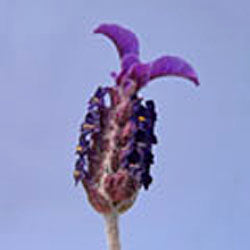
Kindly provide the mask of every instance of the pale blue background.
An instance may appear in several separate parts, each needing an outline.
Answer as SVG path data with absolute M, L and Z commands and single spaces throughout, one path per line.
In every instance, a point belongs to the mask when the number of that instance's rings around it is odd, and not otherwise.
M 176 0 L 149 1 L 45 0 L 0 0 L 0 112 L 1 116 L 0 139 L 1 170 L 0 193 L 0 249 L 7 250 L 84 250 L 106 249 L 102 218 L 94 212 L 86 201 L 86 196 L 81 187 L 75 188 L 73 184 L 72 173 L 75 158 L 74 151 L 78 135 L 78 129 L 84 114 L 87 100 L 99 84 L 111 84 L 110 71 L 120 69 L 117 54 L 112 44 L 102 37 L 92 34 L 92 30 L 103 22 L 113 22 L 121 24 L 134 30 L 140 39 L 143 60 L 149 60 L 164 54 L 179 55 L 191 62 L 198 72 L 202 85 L 198 89 L 187 81 L 175 78 L 163 78 L 153 82 L 143 93 L 145 97 L 155 99 L 159 115 L 157 130 L 160 142 L 155 149 L 156 163 L 153 169 L 154 182 L 149 192 L 142 192 L 135 206 L 121 220 L 121 237 L 124 250 L 142 249 L 197 250 L 250 250 L 250 199 L 249 195 L 250 115 L 250 5 L 247 0 L 227 1 L 209 0 L 184 1 Z

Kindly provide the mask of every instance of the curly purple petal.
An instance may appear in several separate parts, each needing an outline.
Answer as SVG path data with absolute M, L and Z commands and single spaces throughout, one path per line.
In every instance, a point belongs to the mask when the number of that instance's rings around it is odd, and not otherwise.
M 116 46 L 120 56 L 120 58 L 122 58 L 127 54 L 133 54 L 138 56 L 139 54 L 139 44 L 137 38 L 134 33 L 128 30 L 117 25 L 111 24 L 103 24 L 98 27 L 98 28 L 94 30 L 94 33 L 98 33 L 102 34 L 106 36 L 113 41 Z
M 121 60 L 122 68 L 121 74 L 117 76 L 117 82 L 119 85 L 122 79 L 132 78 L 138 82 L 138 88 L 145 86 L 147 82 L 156 78 L 164 76 L 178 76 L 190 80 L 198 86 L 199 82 L 196 72 L 194 70 L 187 62 L 180 58 L 172 56 L 164 56 L 150 63 L 145 64 L 140 62 L 139 57 L 139 43 L 137 38 L 134 33 L 128 30 L 117 25 L 111 24 L 102 24 L 93 32 L 102 34 L 106 36 L 113 41 L 116 46 Z
M 185 78 L 190 80 L 196 84 L 197 86 L 199 85 L 199 81 L 196 73 L 194 70 L 187 62 L 180 58 L 172 56 L 164 56 L 152 62 L 151 65 L 150 79 L 154 79 L 163 76 L 177 76 Z

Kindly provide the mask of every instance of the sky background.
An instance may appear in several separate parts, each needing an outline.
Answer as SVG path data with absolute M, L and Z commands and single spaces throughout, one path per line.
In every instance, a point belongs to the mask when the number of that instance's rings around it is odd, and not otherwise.
M 85 193 L 81 187 L 74 188 L 72 175 L 75 159 L 74 152 L 78 137 L 78 129 L 85 113 L 87 100 L 99 85 L 113 85 L 109 72 L 119 70 L 118 55 L 111 42 L 99 35 L 92 35 L 93 29 L 103 22 L 117 23 L 134 30 L 140 39 L 142 60 L 151 60 L 165 54 L 181 56 L 191 63 L 199 74 L 201 86 L 196 88 L 186 80 L 172 77 L 156 80 L 141 92 L 145 98 L 155 99 L 159 116 L 156 128 L 160 143 L 155 148 L 156 162 L 152 169 L 154 180 L 148 192 L 142 191 L 134 207 L 121 218 L 121 242 L 124 250 L 142 249 L 147 250 L 157 249 L 186 250 L 250 250 L 250 200 L 249 195 L 250 109 L 250 5 L 248 0 L 228 1 L 140 0 L 115 1 L 55 0 L 0 0 L 0 112 L 1 116 L 0 143 L 1 170 L 0 193 L 0 249 L 7 250 L 84 250 L 106 249 L 103 218 L 94 211 L 87 202 Z

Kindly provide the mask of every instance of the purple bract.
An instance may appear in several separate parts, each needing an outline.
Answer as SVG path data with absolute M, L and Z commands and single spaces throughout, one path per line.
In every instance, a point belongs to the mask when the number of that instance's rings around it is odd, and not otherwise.
M 199 81 L 195 72 L 189 64 L 180 58 L 171 56 L 164 56 L 158 59 L 148 63 L 142 63 L 139 59 L 139 44 L 135 35 L 130 31 L 117 25 L 110 24 L 103 24 L 96 29 L 95 33 L 103 34 L 112 40 L 116 46 L 121 60 L 121 70 L 119 74 L 113 75 L 116 83 L 114 87 L 99 87 L 88 103 L 88 112 L 81 127 L 79 142 L 77 149 L 78 159 L 75 166 L 74 177 L 77 184 L 80 180 L 86 190 L 90 202 L 97 211 L 104 214 L 115 212 L 122 213 L 132 206 L 141 187 L 148 188 L 152 181 L 150 173 L 150 167 L 153 162 L 152 146 L 157 143 L 157 139 L 154 133 L 154 128 L 157 116 L 156 115 L 155 106 L 152 100 L 145 101 L 138 96 L 138 92 L 142 87 L 146 86 L 149 81 L 162 76 L 179 76 L 191 80 L 195 85 L 199 85 Z

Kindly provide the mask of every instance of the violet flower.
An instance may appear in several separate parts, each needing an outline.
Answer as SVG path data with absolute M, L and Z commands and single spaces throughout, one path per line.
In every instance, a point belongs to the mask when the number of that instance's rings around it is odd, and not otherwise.
M 192 67 L 185 61 L 177 57 L 169 56 L 165 56 L 148 63 L 141 62 L 139 56 L 139 45 L 136 36 L 130 31 L 117 25 L 111 24 L 101 24 L 94 32 L 107 36 L 115 45 L 118 51 L 121 63 L 121 71 L 117 74 L 113 73 L 112 75 L 115 80 L 115 85 L 111 87 L 98 87 L 92 98 L 88 101 L 88 111 L 84 122 L 81 126 L 79 142 L 76 152 L 78 156 L 75 167 L 74 176 L 76 183 L 81 182 L 86 190 L 89 201 L 96 211 L 104 215 L 107 221 L 107 227 L 110 249 L 115 250 L 120 249 L 118 234 L 117 218 L 119 214 L 124 212 L 132 206 L 135 201 L 139 191 L 142 187 L 147 190 L 152 182 L 152 177 L 150 173 L 150 168 L 154 161 L 152 150 L 153 145 L 157 143 L 157 139 L 154 131 L 155 123 L 157 119 L 154 102 L 152 100 L 144 101 L 142 97 L 138 96 L 138 92 L 152 80 L 158 77 L 165 76 L 179 76 L 190 80 L 198 87 L 199 82 L 196 74 Z

